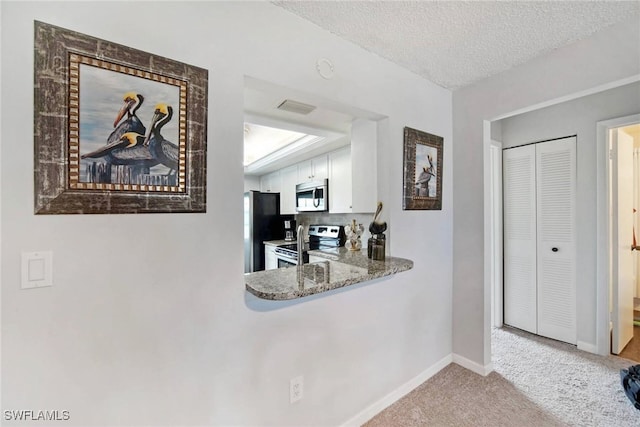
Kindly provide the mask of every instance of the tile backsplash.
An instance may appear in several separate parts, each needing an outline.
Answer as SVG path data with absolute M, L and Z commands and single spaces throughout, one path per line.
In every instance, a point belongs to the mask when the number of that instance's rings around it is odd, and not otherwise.
M 358 224 L 363 224 L 365 231 L 362 237 L 363 246 L 366 246 L 368 240 L 371 236 L 368 229 L 373 217 L 374 213 L 367 213 L 351 214 L 347 213 L 341 214 L 317 213 L 305 213 L 303 214 L 296 214 L 296 220 L 298 225 L 303 225 L 305 232 L 305 239 L 308 239 L 308 229 L 309 225 L 321 224 L 326 225 L 340 225 L 345 226 L 351 223 L 354 218 Z M 388 240 L 389 236 L 389 229 L 385 233 Z

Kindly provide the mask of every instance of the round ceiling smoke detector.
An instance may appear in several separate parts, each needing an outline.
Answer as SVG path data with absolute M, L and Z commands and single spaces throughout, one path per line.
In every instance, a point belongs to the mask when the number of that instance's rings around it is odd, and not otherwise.
M 317 60 L 316 64 L 316 68 L 319 75 L 325 79 L 331 79 L 334 75 L 334 67 L 331 61 L 325 58 L 322 58 Z

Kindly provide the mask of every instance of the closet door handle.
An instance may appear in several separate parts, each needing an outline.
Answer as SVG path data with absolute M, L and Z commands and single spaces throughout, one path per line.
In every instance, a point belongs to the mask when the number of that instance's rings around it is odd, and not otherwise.
M 551 250 L 554 252 L 558 252 L 559 249 L 557 247 L 553 247 Z

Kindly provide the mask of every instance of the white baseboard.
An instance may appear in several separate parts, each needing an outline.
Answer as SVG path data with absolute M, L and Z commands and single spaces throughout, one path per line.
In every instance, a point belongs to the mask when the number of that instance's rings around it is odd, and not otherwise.
M 480 375 L 486 376 L 493 371 L 493 367 L 492 362 L 484 366 L 470 360 L 462 356 L 453 353 L 452 358 L 453 363 L 455 363 Z
M 580 341 L 577 341 L 577 348 L 580 350 L 591 353 L 598 354 L 598 350 L 597 346 L 593 344 Z
M 450 364 L 453 360 L 452 355 L 448 355 L 415 377 L 399 387 L 381 399 L 377 401 L 341 425 L 344 427 L 351 426 L 361 426 L 383 410 L 407 394 Z

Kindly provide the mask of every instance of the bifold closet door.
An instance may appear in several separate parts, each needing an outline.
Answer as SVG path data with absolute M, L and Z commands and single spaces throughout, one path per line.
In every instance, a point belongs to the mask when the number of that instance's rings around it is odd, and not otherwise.
M 536 156 L 535 144 L 503 150 L 503 217 L 504 227 L 503 231 L 504 247 L 504 323 L 537 334 L 537 314 L 536 295 L 537 291 L 536 242 Z
M 570 137 L 557 140 L 536 144 L 537 193 L 537 314 L 537 322 L 538 334 L 544 336 L 573 344 L 577 343 L 576 322 L 576 231 L 575 227 L 576 213 L 576 137 Z
M 576 137 L 571 137 L 503 150 L 504 270 L 504 323 L 540 335 L 575 344 L 576 340 L 576 244 L 575 240 L 576 190 Z

